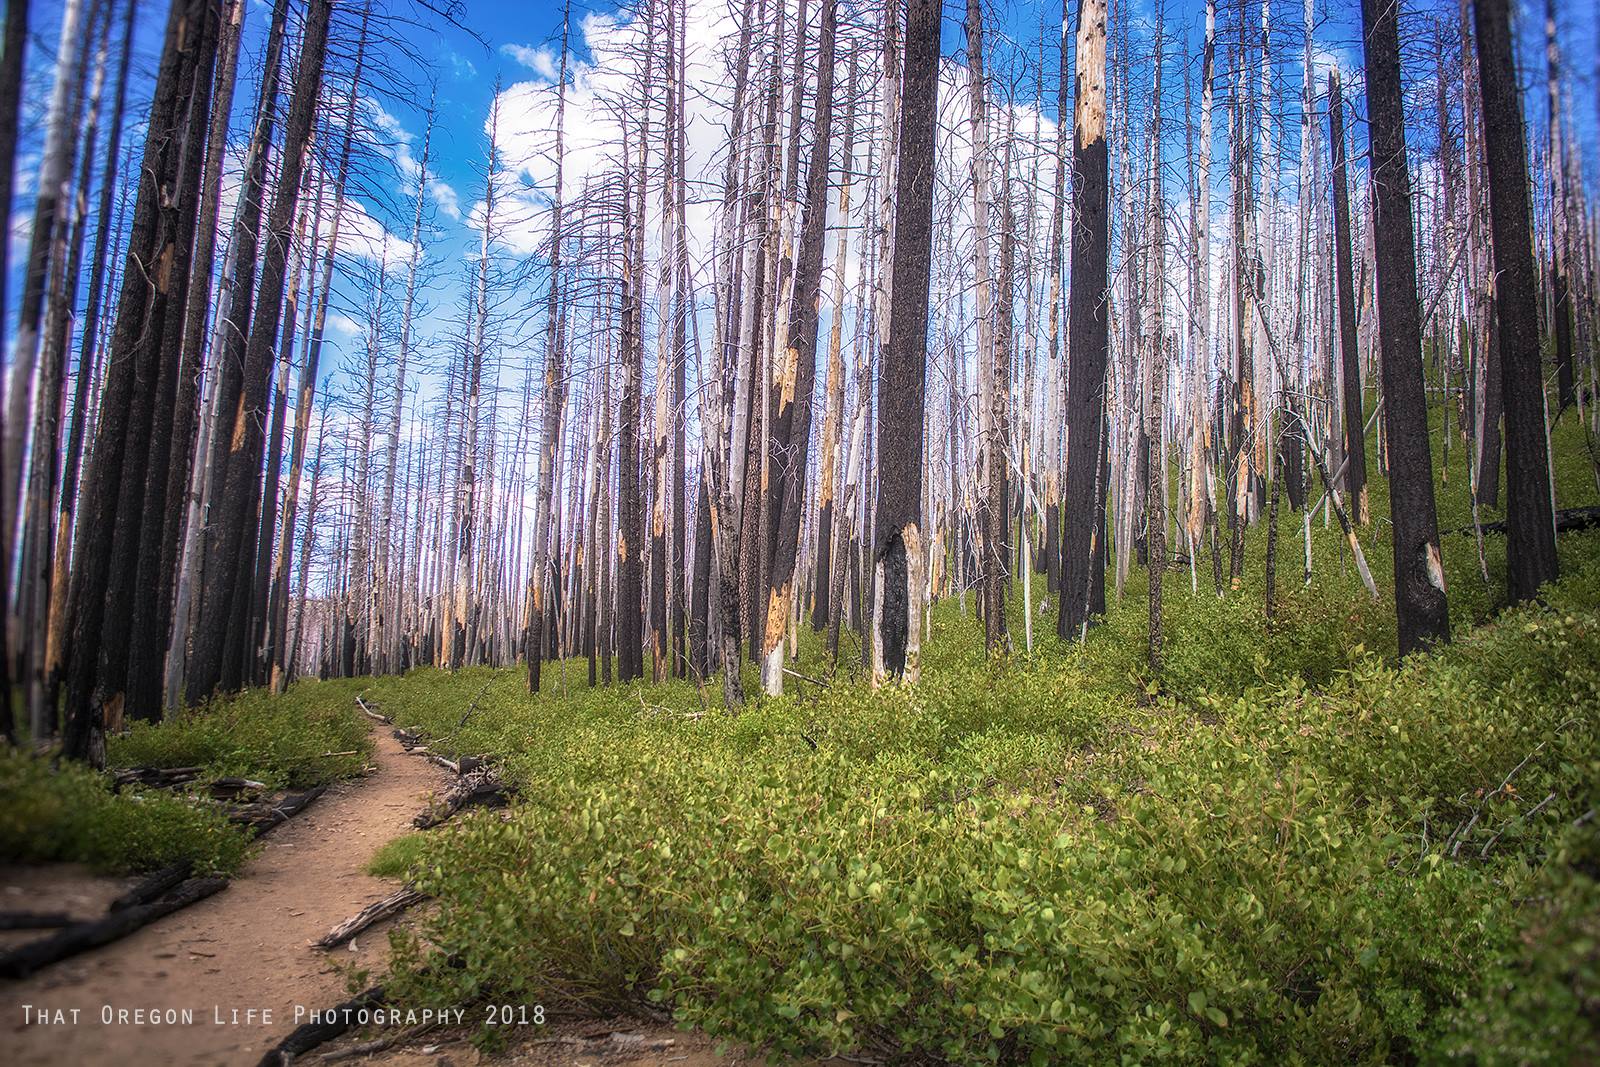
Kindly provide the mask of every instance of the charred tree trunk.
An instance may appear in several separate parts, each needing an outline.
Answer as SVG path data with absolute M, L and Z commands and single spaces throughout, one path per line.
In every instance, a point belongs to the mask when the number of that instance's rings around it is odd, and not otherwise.
M 1449 639 L 1449 618 L 1437 529 L 1422 360 L 1409 170 L 1405 144 L 1405 118 L 1400 76 L 1398 9 L 1390 0 L 1362 0 L 1363 32 L 1372 169 L 1373 224 L 1380 364 L 1387 423 L 1391 517 L 1394 527 L 1394 572 L 1400 655 Z
M 915 682 L 919 676 L 922 576 L 924 551 L 921 510 L 927 315 L 932 252 L 933 202 L 941 5 L 933 0 L 907 0 L 899 130 L 888 337 L 881 359 L 877 391 L 877 488 L 871 557 L 874 569 L 872 667 L 874 685 L 895 677 Z
M 238 630 L 241 608 L 248 608 L 249 583 L 228 581 L 253 559 L 252 516 L 259 501 L 264 408 L 284 300 L 289 248 L 304 166 L 304 158 L 322 78 L 332 0 L 310 0 L 294 90 L 285 126 L 281 176 L 268 216 L 258 304 L 253 316 L 244 356 L 243 387 L 238 397 L 219 408 L 227 432 L 221 469 L 213 473 L 220 490 L 207 535 L 205 570 L 222 580 L 208 581 L 201 592 L 201 612 L 188 684 L 189 702 L 199 704 L 219 688 L 237 688 L 241 663 L 226 653 L 232 644 L 243 639 Z
M 1105 68 L 1107 8 L 1104 0 L 1080 0 L 1077 14 L 1072 175 L 1075 213 L 1071 245 L 1071 282 L 1068 313 L 1067 460 L 1064 493 L 1063 569 L 1057 632 L 1063 638 L 1079 637 L 1086 629 L 1095 586 L 1093 570 L 1104 555 L 1098 530 L 1103 512 L 1098 489 L 1102 465 L 1108 335 L 1107 304 L 1109 219 L 1109 159 L 1105 127 Z
M 1337 295 L 1338 333 L 1344 415 L 1343 441 L 1346 460 L 1345 488 L 1356 510 L 1356 522 L 1365 525 L 1369 520 L 1366 485 L 1365 442 L 1363 406 L 1355 305 L 1349 197 L 1342 95 L 1339 73 L 1336 67 L 1329 75 L 1329 110 L 1332 159 L 1334 251 Z
M 768 461 L 769 528 L 768 549 L 769 565 L 761 660 L 763 686 L 768 694 L 780 694 L 783 687 L 783 641 L 792 599 L 803 514 L 815 375 L 819 299 L 828 206 L 836 10 L 837 0 L 824 0 L 821 14 L 814 133 L 808 167 L 804 211 L 789 315 L 788 343 L 780 376 Z
M 1558 560 L 1552 518 L 1537 306 L 1538 294 L 1532 247 L 1532 230 L 1522 112 L 1516 75 L 1509 0 L 1476 0 L 1474 5 L 1479 75 L 1485 124 L 1493 133 L 1485 139 L 1493 255 L 1496 279 L 1500 379 L 1505 412 L 1507 563 L 1509 597 L 1514 602 L 1535 597 L 1541 585 L 1558 577 Z
M 555 185 L 553 197 L 549 262 L 550 278 L 546 301 L 546 339 L 542 433 L 539 460 L 537 499 L 533 530 L 534 548 L 528 589 L 526 651 L 528 663 L 528 692 L 538 694 L 544 649 L 545 587 L 548 576 L 548 551 L 557 469 L 558 448 L 566 395 L 564 312 L 562 305 L 562 234 L 564 126 L 570 2 L 563 14 L 562 50 L 558 75 L 555 142 Z
M 149 118 L 147 139 L 95 440 L 80 513 L 82 535 L 74 564 L 75 611 L 71 623 L 63 754 L 99 766 L 104 760 L 104 732 L 121 725 L 121 679 L 125 668 L 131 619 L 131 586 L 141 524 L 136 495 L 142 497 L 148 460 L 151 409 L 164 401 L 152 387 L 158 380 L 168 328 L 182 320 L 199 182 L 219 13 L 215 0 L 190 0 L 172 5 Z M 114 679 L 115 689 L 100 684 L 103 678 Z

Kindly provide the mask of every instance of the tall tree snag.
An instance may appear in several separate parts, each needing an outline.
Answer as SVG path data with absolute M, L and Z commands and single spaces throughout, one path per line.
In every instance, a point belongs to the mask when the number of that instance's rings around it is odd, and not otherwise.
M 1394 529 L 1394 578 L 1400 655 L 1449 639 L 1449 618 L 1437 529 L 1422 360 L 1410 178 L 1405 141 L 1405 115 L 1400 76 L 1398 5 L 1392 0 L 1362 0 L 1370 147 L 1379 352 L 1386 420 L 1391 516 Z
M 1552 517 L 1538 319 L 1538 291 L 1532 247 L 1532 230 L 1523 118 L 1516 75 L 1509 0 L 1475 0 L 1474 9 L 1479 79 L 1486 128 L 1496 132 L 1485 138 L 1493 259 L 1497 271 L 1495 308 L 1498 319 L 1498 355 L 1505 424 L 1507 560 L 1508 593 L 1513 602 L 1533 598 L 1542 584 L 1558 577 L 1558 561 Z
M 1068 314 L 1067 459 L 1063 506 L 1064 513 L 1062 580 L 1057 631 L 1062 638 L 1079 637 L 1087 626 L 1096 560 L 1105 558 L 1095 546 L 1103 447 L 1108 329 L 1109 158 L 1106 137 L 1106 42 L 1107 10 L 1105 0 L 1079 0 L 1074 79 L 1074 139 L 1072 169 L 1074 220 L 1071 237 L 1071 277 Z
M 941 5 L 937 0 L 907 0 L 902 71 L 902 82 L 887 342 L 882 353 L 877 388 L 877 433 L 878 479 L 871 557 L 874 573 L 872 664 L 873 684 L 896 678 L 918 680 L 924 547 L 921 509 L 928 296 L 932 254 L 934 177 Z

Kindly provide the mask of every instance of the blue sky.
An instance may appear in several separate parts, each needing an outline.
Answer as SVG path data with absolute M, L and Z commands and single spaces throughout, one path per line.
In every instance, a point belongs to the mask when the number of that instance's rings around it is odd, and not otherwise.
M 366 91 L 369 119 L 387 131 L 362 189 L 354 192 L 348 230 L 366 234 L 369 251 L 383 228 L 397 241 L 409 230 L 411 183 L 405 165 L 418 154 L 430 79 L 437 86 L 437 124 L 432 151 L 430 208 L 433 224 L 426 257 L 433 267 L 427 314 L 418 322 L 416 340 L 422 348 L 441 340 L 459 302 L 462 266 L 478 243 L 473 206 L 481 199 L 486 122 L 500 78 L 511 126 L 523 125 L 505 138 L 506 155 L 536 156 L 548 141 L 549 87 L 561 30 L 562 4 L 505 0 L 464 0 L 456 13 L 465 28 L 456 28 L 406 0 L 380 5 L 402 20 L 407 49 L 382 46 Z M 43 105 L 61 5 L 35 2 L 13 249 L 25 238 Z M 1592 171 L 1600 175 L 1596 152 L 1597 92 L 1592 57 L 1600 53 L 1593 0 L 1561 0 L 1562 45 L 1574 74 L 1574 109 Z M 1031 53 L 1041 29 L 1050 36 L 1042 113 L 1054 118 L 1054 37 L 1061 13 L 1054 5 L 1044 9 L 1015 1 L 990 6 L 992 47 L 1005 38 Z M 1358 0 L 1316 0 L 1319 62 L 1338 61 L 1350 77 L 1359 77 Z M 143 139 L 137 122 L 147 98 L 166 8 L 162 0 L 142 0 L 128 143 L 136 147 Z M 1166 24 L 1176 40 L 1169 50 L 1169 93 L 1181 94 L 1180 62 L 1196 62 L 1204 8 L 1201 0 L 1166 0 Z M 238 152 L 254 105 L 254 77 L 270 11 L 268 0 L 248 0 L 246 56 L 231 137 Z M 1534 134 L 1542 139 L 1543 101 L 1542 6 L 1523 6 L 1524 62 Z M 530 226 L 507 256 L 532 255 L 539 232 L 538 210 L 548 189 L 547 162 L 512 159 Z M 323 368 L 335 374 L 358 345 L 362 294 L 346 279 Z M 1300 2 L 1273 0 L 1282 63 L 1277 90 L 1287 98 L 1297 94 Z M 1156 0 L 1125 0 L 1131 4 L 1132 51 L 1147 53 Z M 964 4 L 946 4 L 944 53 L 961 55 Z M 1427 35 L 1427 16 L 1438 2 L 1454 14 L 1454 0 L 1409 4 L 1407 27 Z M 619 17 L 605 0 L 573 5 L 573 22 Z M 580 25 L 573 27 L 574 63 L 594 63 Z M 348 42 L 357 10 L 344 1 L 337 17 Z M 569 135 L 582 136 L 585 114 L 575 103 L 569 114 Z M 1280 143 L 1292 145 L 1299 137 L 1297 119 L 1284 118 Z M 1411 68 L 1418 79 L 1427 77 L 1432 64 Z M 1182 149 L 1175 137 L 1168 158 Z M 715 130 L 700 131 L 712 144 Z

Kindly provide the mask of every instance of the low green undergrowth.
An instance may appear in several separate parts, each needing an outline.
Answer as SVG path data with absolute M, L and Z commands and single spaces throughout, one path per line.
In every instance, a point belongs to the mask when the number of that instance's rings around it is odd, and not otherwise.
M 172 715 L 159 724 L 140 723 L 108 740 L 107 768 L 198 766 L 203 771 L 193 793 L 135 788 L 113 795 L 108 778 L 74 764 L 53 762 L 9 747 L 0 752 L 0 858 L 18 862 L 76 861 L 105 873 L 128 873 L 158 868 L 185 859 L 201 870 L 231 873 L 240 866 L 248 849 L 248 835 L 229 823 L 223 810 L 198 795 L 204 783 L 222 777 L 242 777 L 262 782 L 269 790 L 305 788 L 357 773 L 371 754 L 367 724 L 350 705 L 355 689 L 348 683 L 335 683 L 275 698 L 258 691 Z
M 316 687 L 297 687 L 279 698 L 261 690 L 170 715 L 159 724 L 134 723 L 129 731 L 108 741 L 107 764 L 111 768 L 201 766 L 206 777 L 247 777 L 273 788 L 301 789 L 358 773 L 371 753 L 367 722 L 351 706 L 357 687 L 349 680 Z
M 56 861 L 82 862 L 101 873 L 120 874 L 153 870 L 181 860 L 191 861 L 200 872 L 233 873 L 244 860 L 248 839 L 219 809 L 198 800 L 160 790 L 134 790 L 112 795 L 106 777 L 75 765 L 52 766 L 48 761 L 10 748 L 0 750 L 0 856 L 11 862 L 34 863 Z
M 728 715 L 686 683 L 592 691 L 579 679 L 530 701 L 518 672 L 422 672 L 372 686 L 387 710 L 456 750 L 497 753 L 524 795 L 507 819 L 480 813 L 419 841 L 408 875 L 441 906 L 396 952 L 397 995 L 613 1006 L 645 996 L 670 1008 L 680 1022 L 796 1054 L 852 1050 L 963 1063 L 1140 1060 L 1343 1063 L 1469 1057 L 1482 1062 L 1561 1062 L 1575 1040 L 1596 1040 L 1595 855 L 1593 808 L 1600 793 L 1600 556 L 1584 537 L 1563 539 L 1567 579 L 1534 606 L 1458 631 L 1455 645 L 1397 667 L 1372 649 L 1384 640 L 1383 605 L 1293 593 L 1272 629 L 1238 606 L 1247 595 L 1174 597 L 1169 666 L 1155 686 L 1140 667 L 1136 603 L 1115 611 L 1087 644 L 988 662 L 950 603 L 936 608 L 935 634 L 949 632 L 919 686 L 872 691 L 846 677 Z M 458 957 L 462 967 L 421 968 L 426 951 Z
M 390 991 L 402 1003 L 492 1001 L 602 1010 L 652 1000 L 686 1024 L 790 1054 L 849 1053 L 883 1059 L 944 1062 L 1561 1063 L 1600 1043 L 1600 819 L 1600 533 L 1561 537 L 1563 577 L 1538 604 L 1503 613 L 1504 537 L 1473 537 L 1460 447 L 1437 470 L 1454 643 L 1397 665 L 1386 487 L 1375 469 L 1371 524 L 1359 531 L 1380 595 L 1367 596 L 1336 523 L 1312 522 L 1313 579 L 1301 582 L 1305 527 L 1283 508 L 1274 617 L 1264 614 L 1266 522 L 1249 528 L 1242 579 L 1216 595 L 1207 552 L 1166 572 L 1165 661 L 1155 673 L 1145 664 L 1145 575 L 1138 565 L 1084 643 L 1056 638 L 1054 598 L 1041 575 L 1032 582 L 1033 650 L 1024 649 L 1022 583 L 1013 583 L 1010 654 L 986 655 L 976 619 L 953 597 L 933 606 L 919 685 L 868 689 L 849 633 L 836 665 L 807 628 L 786 694 L 727 712 L 715 681 L 589 686 L 581 659 L 546 665 L 541 693 L 529 696 L 521 670 L 424 671 L 364 682 L 367 697 L 442 752 L 492 755 L 522 797 L 507 813 L 466 813 L 447 827 L 395 843 L 374 864 L 439 899 L 415 931 L 396 933 Z M 1556 427 L 1559 505 L 1594 504 L 1598 493 L 1575 418 Z M 346 685 L 304 685 L 308 703 L 349 705 Z
M 377 877 L 404 878 L 419 860 L 425 847 L 424 836 L 418 832 L 395 838 L 381 846 L 368 863 L 366 869 L 367 873 Z

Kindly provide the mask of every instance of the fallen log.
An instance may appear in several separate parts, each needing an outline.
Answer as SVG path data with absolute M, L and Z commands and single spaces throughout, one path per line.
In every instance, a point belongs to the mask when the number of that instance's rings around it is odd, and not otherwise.
M 202 775 L 203 767 L 179 767 L 171 768 L 137 767 L 122 770 L 115 773 L 113 779 L 112 792 L 119 792 L 130 785 L 139 785 L 156 788 L 172 788 L 192 782 Z
M 419 829 L 428 829 L 443 823 L 464 808 L 478 806 L 500 808 L 508 804 L 514 791 L 501 782 L 490 769 L 481 767 L 476 771 L 458 778 L 436 802 L 413 819 L 413 825 Z
M 383 986 L 374 986 L 333 1008 L 312 1012 L 314 1021 L 300 1025 L 259 1060 L 259 1067 L 287 1067 L 295 1058 L 344 1033 L 351 1028 L 369 1021 L 371 1009 L 381 1006 L 386 1000 Z
M 396 727 L 392 732 L 393 736 L 405 748 L 409 751 L 421 744 L 422 740 L 420 733 L 406 728 Z
M 358 695 L 355 699 L 358 708 L 369 718 L 379 723 L 387 725 L 392 723 L 392 718 L 376 710 L 363 701 L 362 697 Z
M 1600 528 L 1600 507 L 1591 506 L 1557 510 L 1555 514 L 1555 532 L 1559 534 Z M 1504 535 L 1507 531 L 1506 521 L 1501 520 L 1481 525 L 1478 529 L 1484 534 Z M 1447 531 L 1452 534 L 1474 534 L 1474 527 L 1468 526 Z
M 110 903 L 109 910 L 114 912 L 153 901 L 189 877 L 192 872 L 192 864 L 186 860 L 177 862 L 154 872 Z
M 198 877 L 181 882 L 172 892 L 158 900 L 118 910 L 101 919 L 73 924 L 50 936 L 30 942 L 0 956 L 0 977 L 15 979 L 25 978 L 43 967 L 122 938 L 158 919 L 216 893 L 228 885 L 228 879 L 220 877 Z
M 407 886 L 364 908 L 355 915 L 336 926 L 316 942 L 318 948 L 331 949 L 349 940 L 375 924 L 395 915 L 426 899 L 427 895 L 411 887 Z
M 324 783 L 303 792 L 287 795 L 276 803 L 259 803 L 235 809 L 229 816 L 231 822 L 237 825 L 255 829 L 257 838 L 264 836 L 302 811 L 325 792 L 328 786 Z
M 68 913 L 56 912 L 0 911 L 0 930 L 20 930 L 58 928 L 70 926 L 74 921 Z
M 259 794 L 268 788 L 265 783 L 245 778 L 231 777 L 218 779 L 209 786 L 210 795 L 215 799 L 233 799 L 247 793 Z

